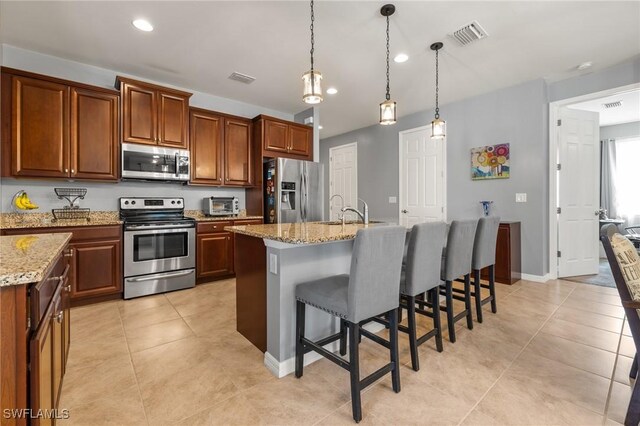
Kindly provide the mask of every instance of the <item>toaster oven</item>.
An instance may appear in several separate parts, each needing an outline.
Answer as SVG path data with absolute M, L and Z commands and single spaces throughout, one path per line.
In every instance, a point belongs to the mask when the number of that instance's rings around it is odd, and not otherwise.
M 205 215 L 210 216 L 230 216 L 239 214 L 239 201 L 237 197 L 213 197 L 203 198 L 203 210 Z

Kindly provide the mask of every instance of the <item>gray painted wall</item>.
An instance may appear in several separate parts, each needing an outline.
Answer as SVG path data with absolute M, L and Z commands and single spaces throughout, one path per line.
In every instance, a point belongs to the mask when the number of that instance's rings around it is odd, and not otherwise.
M 97 211 L 113 211 L 118 210 L 118 197 L 131 196 L 151 196 L 184 197 L 186 209 L 201 209 L 203 198 L 211 196 L 238 196 L 241 210 L 245 208 L 245 190 L 241 188 L 224 188 L 193 186 L 186 186 L 178 183 L 150 182 L 125 182 L 113 183 L 77 182 L 23 179 L 3 178 L 0 182 L 0 189 L 1 199 L 0 212 L 11 212 L 11 198 L 18 190 L 25 190 L 34 203 L 38 204 L 40 208 L 34 212 L 48 212 L 53 208 L 59 208 L 65 206 L 66 200 L 59 200 L 53 191 L 55 187 L 79 187 L 88 189 L 85 199 L 80 202 L 81 207 L 87 207 Z
M 545 192 L 547 177 L 547 136 L 546 88 L 543 80 L 537 80 L 440 107 L 441 115 L 447 122 L 447 180 L 448 220 L 481 216 L 480 200 L 494 200 L 493 212 L 505 220 L 522 221 L 523 272 L 542 276 L 548 268 L 546 259 L 547 235 L 539 231 L 546 228 L 547 199 Z M 358 142 L 358 195 L 369 203 L 371 218 L 398 219 L 398 204 L 389 204 L 388 196 L 398 196 L 399 153 L 398 146 L 398 132 L 426 125 L 433 119 L 433 111 L 429 110 L 401 117 L 395 126 L 372 126 L 322 140 L 320 158 L 328 171 L 330 147 Z M 511 144 L 511 177 L 505 180 L 483 181 L 472 181 L 470 174 L 470 148 L 506 142 Z M 528 203 L 515 203 L 515 192 L 527 193 Z M 329 188 L 328 172 L 324 187 Z
M 600 139 L 616 139 L 634 137 L 640 136 L 640 121 L 634 122 L 608 126 L 600 127 Z

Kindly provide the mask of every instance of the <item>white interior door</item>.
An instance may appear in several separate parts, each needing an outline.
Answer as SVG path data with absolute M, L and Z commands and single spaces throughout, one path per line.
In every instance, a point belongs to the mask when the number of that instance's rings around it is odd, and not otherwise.
M 446 216 L 445 165 L 445 140 L 431 140 L 429 127 L 423 127 L 400 133 L 400 195 L 399 206 L 401 223 L 407 226 L 429 221 L 444 221 Z
M 558 276 L 562 277 L 597 274 L 599 270 L 599 212 L 599 164 L 600 160 L 599 137 L 599 114 L 595 112 L 561 108 L 559 112 L 560 121 L 558 125 L 558 149 L 560 169 L 558 173 L 558 205 L 560 209 L 558 215 Z
M 330 220 L 338 220 L 341 216 L 341 207 L 347 206 L 357 208 L 358 204 L 357 177 L 357 143 L 353 143 L 331 148 L 330 149 L 330 189 L 329 193 L 330 201 Z M 349 220 L 356 220 L 355 214 L 349 212 L 346 216 Z M 330 198 L 334 195 L 340 195 L 344 201 L 344 206 L 340 197 L 336 197 Z

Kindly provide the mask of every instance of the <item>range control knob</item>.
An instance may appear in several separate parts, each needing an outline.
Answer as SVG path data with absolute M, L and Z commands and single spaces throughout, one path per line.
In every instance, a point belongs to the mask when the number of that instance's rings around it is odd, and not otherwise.
M 175 204 L 176 203 L 174 199 L 173 201 L 172 199 L 171 204 Z
M 135 205 L 136 203 L 136 201 L 134 200 L 130 202 L 132 203 L 130 204 Z
M 129 201 L 125 201 L 124 204 L 127 205 L 129 204 Z
M 178 200 L 177 203 L 180 204 L 183 202 L 180 200 Z

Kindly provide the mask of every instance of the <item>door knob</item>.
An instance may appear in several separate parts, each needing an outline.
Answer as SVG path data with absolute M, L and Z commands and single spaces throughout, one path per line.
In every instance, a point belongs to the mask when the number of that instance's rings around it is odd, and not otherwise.
M 402 213 L 406 213 L 404 214 L 408 213 L 408 210 L 404 209 L 403 208 Z
M 599 216 L 600 215 L 600 211 L 595 211 L 595 216 Z

